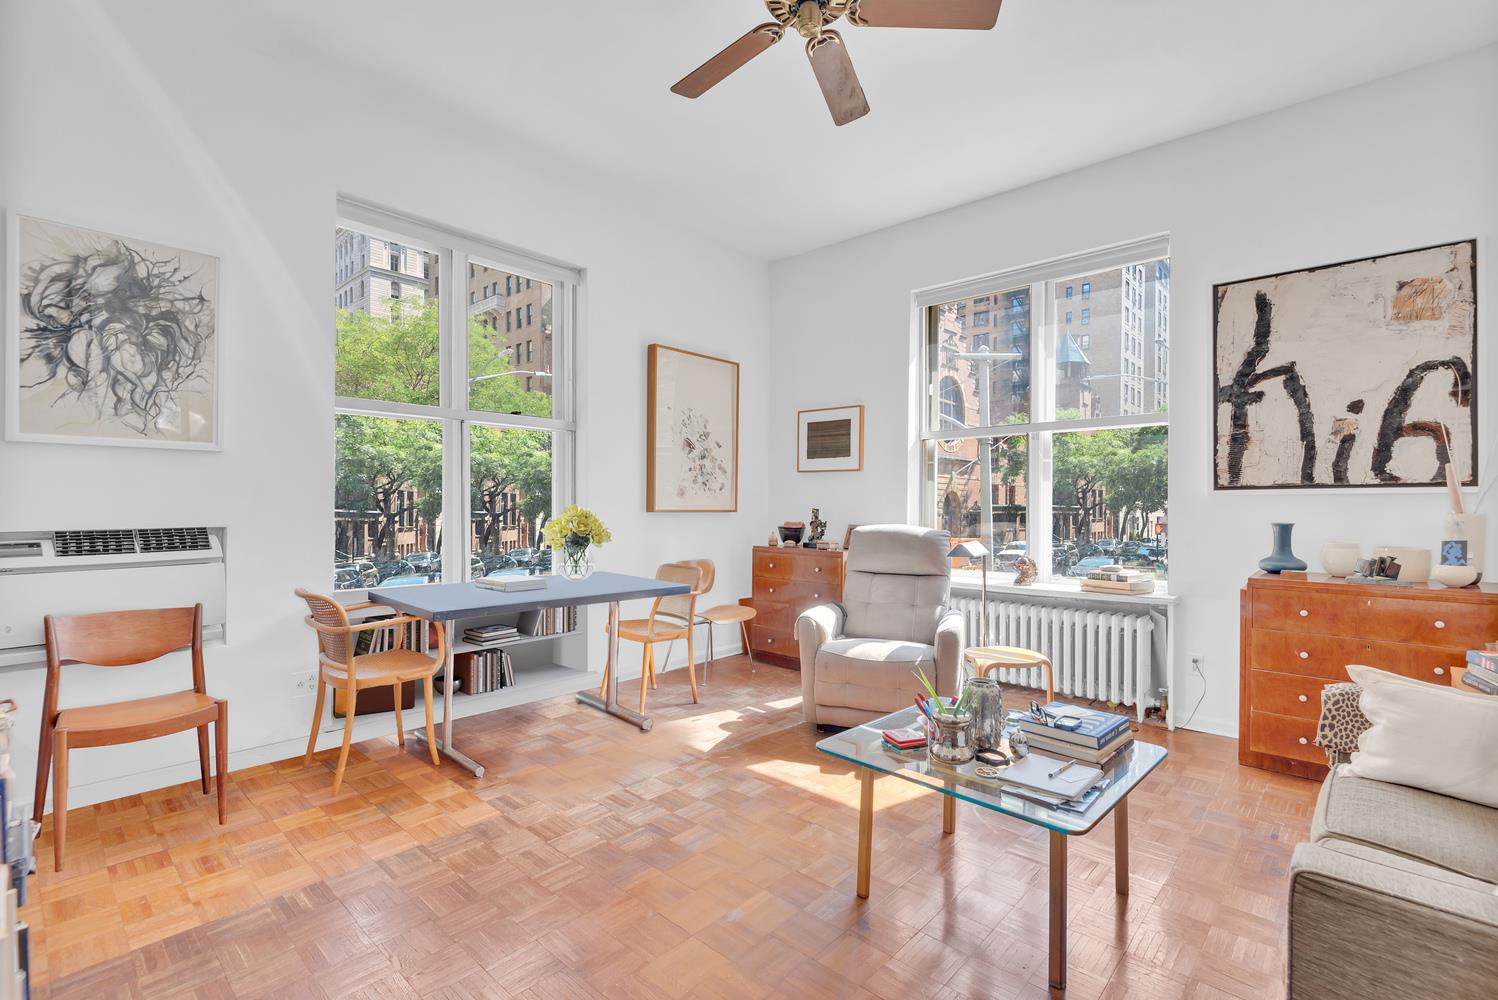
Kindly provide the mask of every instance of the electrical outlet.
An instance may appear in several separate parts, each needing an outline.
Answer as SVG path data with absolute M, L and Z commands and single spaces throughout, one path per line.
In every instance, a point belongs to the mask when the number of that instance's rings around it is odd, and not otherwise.
M 316 671 L 299 671 L 292 674 L 293 685 L 295 694 L 300 697 L 313 696 L 316 692 Z

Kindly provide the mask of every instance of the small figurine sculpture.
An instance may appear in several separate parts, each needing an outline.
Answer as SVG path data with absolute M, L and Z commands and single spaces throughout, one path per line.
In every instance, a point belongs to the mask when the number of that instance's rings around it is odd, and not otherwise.
M 768 547 L 780 547 L 780 542 L 777 532 L 772 531 L 769 536 L 767 543 Z
M 803 542 L 804 547 L 817 548 L 817 542 L 823 539 L 828 523 L 820 519 L 819 508 L 812 508 L 807 540 Z
M 1038 569 L 1034 560 L 1026 556 L 1021 556 L 1015 562 L 1016 572 L 1015 585 L 1022 586 L 1032 584 L 1037 578 Z

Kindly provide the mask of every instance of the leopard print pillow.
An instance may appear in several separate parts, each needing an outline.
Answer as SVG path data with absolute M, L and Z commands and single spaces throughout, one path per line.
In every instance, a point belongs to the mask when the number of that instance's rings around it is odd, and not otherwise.
M 1322 709 L 1315 742 L 1326 752 L 1330 764 L 1345 763 L 1358 748 L 1359 737 L 1372 725 L 1359 708 L 1361 690 L 1358 685 L 1348 682 L 1328 685 L 1322 689 Z

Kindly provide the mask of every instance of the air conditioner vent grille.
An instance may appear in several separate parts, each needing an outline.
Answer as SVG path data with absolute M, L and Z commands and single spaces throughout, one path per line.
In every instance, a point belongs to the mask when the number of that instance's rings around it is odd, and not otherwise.
M 143 553 L 198 551 L 211 549 L 207 527 L 188 528 L 140 529 L 136 532 L 139 542 L 139 550 Z
M 135 532 L 130 530 L 86 530 L 53 532 L 54 551 L 58 557 L 133 554 L 137 552 Z

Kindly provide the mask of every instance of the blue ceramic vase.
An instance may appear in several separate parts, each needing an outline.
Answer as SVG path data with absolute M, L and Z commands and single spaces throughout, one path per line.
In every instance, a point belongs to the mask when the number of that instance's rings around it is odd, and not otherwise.
M 1264 571 L 1270 573 L 1278 573 L 1286 570 L 1303 571 L 1307 569 L 1307 563 L 1296 556 L 1292 550 L 1293 523 L 1275 523 L 1271 525 L 1273 536 L 1273 550 L 1270 555 L 1260 560 L 1258 566 Z

